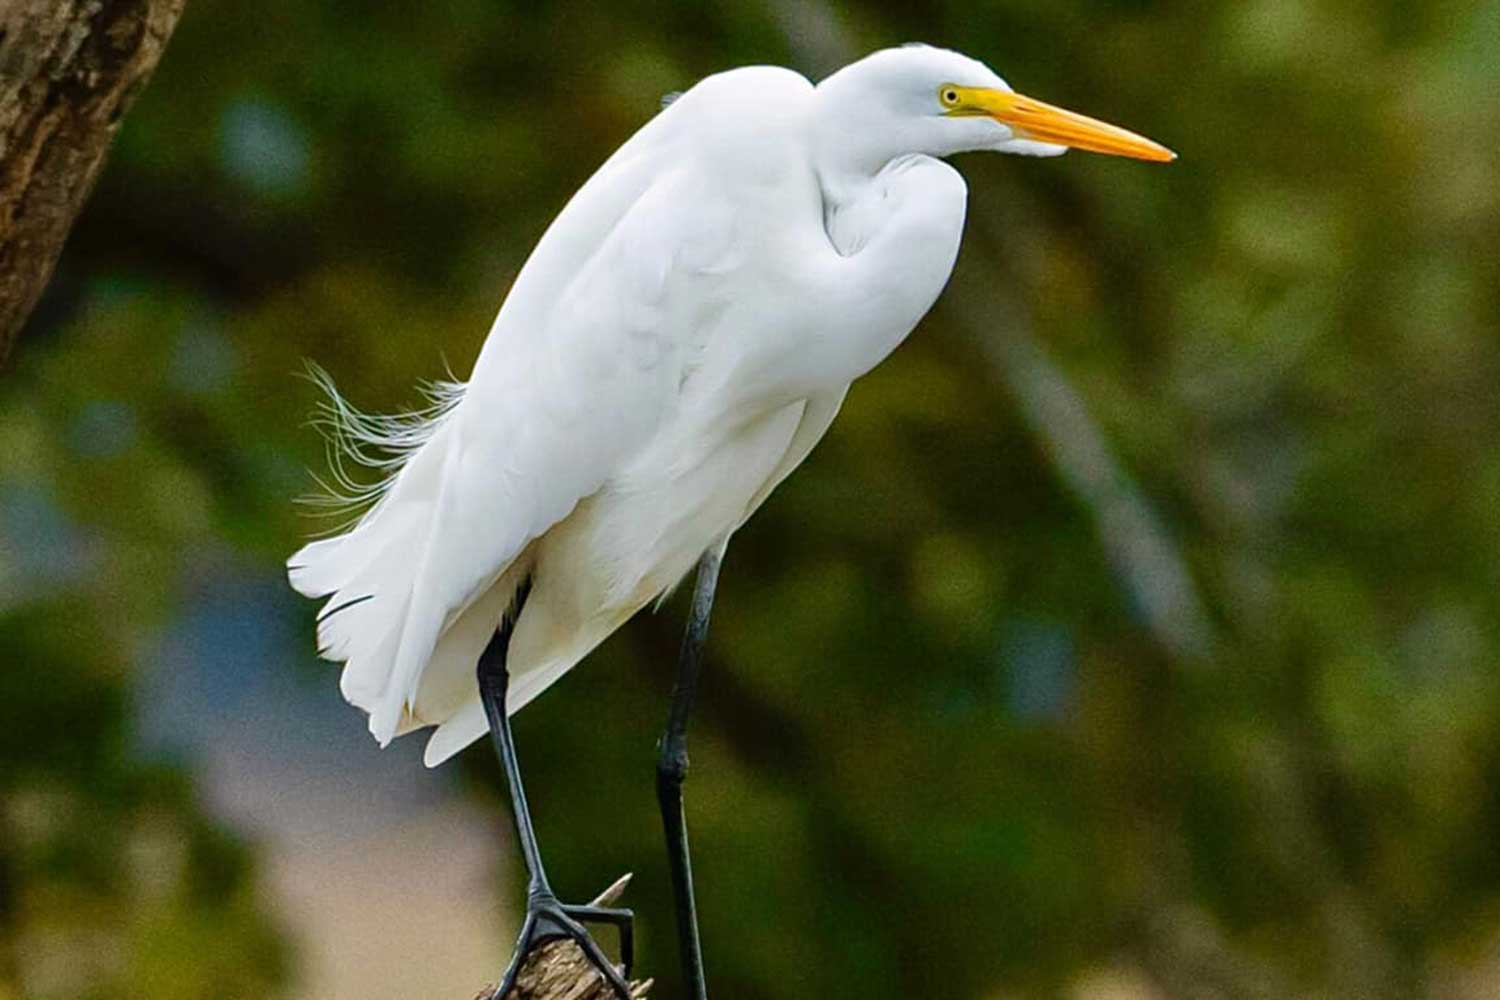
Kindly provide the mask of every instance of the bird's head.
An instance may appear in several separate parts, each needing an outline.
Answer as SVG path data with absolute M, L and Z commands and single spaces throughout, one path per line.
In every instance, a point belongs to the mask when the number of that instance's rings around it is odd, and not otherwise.
M 820 127 L 834 131 L 843 150 L 863 161 L 859 166 L 875 170 L 895 156 L 913 152 L 941 156 L 983 150 L 1034 156 L 1058 155 L 1071 148 L 1156 161 L 1171 161 L 1176 155 L 1153 141 L 1120 128 L 1015 93 L 1003 79 L 979 61 L 950 50 L 916 44 L 876 52 L 834 73 L 818 85 Z

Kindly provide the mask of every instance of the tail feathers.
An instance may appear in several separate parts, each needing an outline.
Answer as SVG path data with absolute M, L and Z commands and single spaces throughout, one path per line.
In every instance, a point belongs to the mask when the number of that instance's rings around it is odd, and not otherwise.
M 477 694 L 462 705 L 460 709 L 436 728 L 429 739 L 424 752 L 424 765 L 434 769 L 483 736 L 488 730 L 488 723 L 482 702 Z
M 395 734 L 406 699 L 397 697 L 394 718 L 387 707 L 393 670 L 411 602 L 412 567 L 423 549 L 429 502 L 393 502 L 373 512 L 360 526 L 341 536 L 310 543 L 289 559 L 289 578 L 294 588 L 307 596 L 327 598 L 317 622 L 318 653 L 324 658 L 345 664 L 340 680 L 340 690 L 348 702 L 372 714 L 372 731 L 384 746 Z
M 337 544 L 341 542 L 363 550 L 373 547 L 375 539 L 349 535 L 308 545 L 291 560 L 296 585 L 315 579 L 322 585 L 302 592 L 329 597 L 318 619 L 319 655 L 345 664 L 340 681 L 341 694 L 352 704 L 369 713 L 371 734 L 384 746 L 396 736 L 422 726 L 444 723 L 476 696 L 475 664 L 499 621 L 526 566 L 519 560 L 456 617 L 441 625 L 430 654 L 421 662 L 412 682 L 397 676 L 400 648 L 412 616 L 411 567 L 419 553 L 426 517 L 394 509 L 387 513 L 382 530 L 384 546 L 377 557 L 364 559 L 364 565 L 351 577 L 346 569 L 356 561 Z M 332 580 L 338 580 L 338 589 L 327 593 Z
M 347 698 L 359 705 L 378 695 L 385 687 L 379 662 L 382 651 L 388 659 L 394 653 L 391 636 L 399 632 L 410 590 L 410 562 L 420 543 L 425 504 L 408 504 L 386 511 L 379 521 L 338 537 L 308 544 L 289 560 L 289 578 L 296 589 L 308 596 L 328 598 L 318 618 L 317 634 L 319 654 L 332 661 L 348 663 L 341 682 Z
M 430 508 L 430 503 L 417 499 L 383 506 L 367 513 L 357 526 L 342 534 L 308 543 L 291 556 L 287 563 L 289 580 L 294 589 L 305 596 L 317 598 L 329 596 L 349 587 L 351 582 L 365 573 L 371 565 L 388 553 L 392 545 L 412 530 Z
M 374 711 L 385 694 L 409 598 L 409 586 L 398 578 L 381 580 L 376 572 L 366 572 L 343 588 L 332 593 L 319 616 L 317 626 L 318 653 L 322 658 L 345 664 L 340 679 L 340 690 L 346 700 L 368 712 Z
M 382 528 L 383 546 L 377 556 L 359 559 L 342 549 L 340 542 L 364 550 L 375 542 L 356 533 L 309 544 L 290 560 L 294 586 L 309 596 L 328 597 L 318 620 L 319 653 L 326 658 L 344 664 L 339 687 L 346 700 L 370 714 L 370 731 L 383 747 L 395 737 L 425 726 L 436 725 L 423 759 L 433 768 L 484 735 L 488 728 L 475 679 L 475 665 L 511 600 L 518 582 L 531 567 L 524 554 L 460 613 L 440 626 L 412 681 L 396 675 L 401 649 L 412 616 L 412 566 L 419 551 L 426 517 L 407 517 L 392 508 Z M 624 614 L 576 632 L 571 648 L 529 668 L 523 660 L 537 661 L 528 654 L 514 664 L 506 710 L 513 714 L 557 680 L 623 620 Z M 546 618 L 545 603 L 533 610 Z M 539 651 L 527 640 L 527 650 Z
M 515 592 L 519 567 L 513 567 L 476 599 L 444 630 L 422 672 L 411 710 L 417 719 L 437 723 L 452 717 L 476 692 L 475 669 L 480 656 L 492 636 Z
M 351 575 L 347 568 L 339 565 L 339 556 L 347 552 L 347 534 L 317 541 L 304 545 L 288 561 L 288 577 L 293 588 L 304 596 L 316 598 L 331 594 L 338 590 L 341 581 Z
M 377 596 L 358 606 L 359 614 L 354 614 L 336 630 L 338 646 L 334 649 L 323 649 L 322 656 L 345 664 L 340 677 L 340 692 L 347 701 L 369 713 L 375 712 L 387 694 L 391 669 L 399 642 L 406 604 L 404 594 L 400 603 L 395 609 Z M 325 630 L 320 624 L 320 638 Z M 389 742 L 389 735 L 382 742 Z
M 429 389 L 429 408 L 384 418 L 360 413 L 342 399 L 326 375 L 315 369 L 311 376 L 328 394 L 319 423 L 329 435 L 334 487 L 314 504 L 348 512 L 369 505 L 355 525 L 342 535 L 308 543 L 287 562 L 291 586 L 308 597 L 327 598 L 318 620 L 319 654 L 345 665 L 339 683 L 346 700 L 369 713 L 370 730 L 383 747 L 396 736 L 427 725 L 437 725 L 426 751 L 425 761 L 434 767 L 483 735 L 488 729 L 475 678 L 475 663 L 503 615 L 522 573 L 530 571 L 530 559 L 524 552 L 487 588 L 455 614 L 448 614 L 414 583 L 426 558 L 433 512 L 439 501 L 464 389 L 459 383 L 439 383 Z M 615 620 L 574 636 L 574 648 L 562 655 L 533 647 L 525 658 L 538 665 L 514 664 L 506 711 L 514 713 L 565 673 L 620 622 Z M 350 463 L 381 473 L 379 482 L 363 486 L 344 474 Z
M 438 494 L 448 442 L 454 437 L 450 427 L 465 392 L 458 382 L 435 382 L 424 389 L 429 405 L 416 411 L 388 416 L 365 414 L 346 402 L 323 370 L 309 365 L 309 378 L 325 392 L 315 424 L 328 438 L 332 485 L 324 483 L 324 495 L 307 500 L 314 506 L 345 513 L 364 512 L 351 529 L 337 536 L 309 543 L 289 559 L 288 572 L 292 586 L 306 596 L 328 598 L 318 619 L 318 645 L 321 656 L 345 664 L 340 685 L 346 700 L 371 713 L 371 730 L 384 745 L 400 730 L 416 724 L 409 711 L 410 692 L 392 691 L 392 678 L 412 604 L 413 579 L 424 548 L 432 508 Z M 346 471 L 354 466 L 378 474 L 375 482 L 359 483 Z

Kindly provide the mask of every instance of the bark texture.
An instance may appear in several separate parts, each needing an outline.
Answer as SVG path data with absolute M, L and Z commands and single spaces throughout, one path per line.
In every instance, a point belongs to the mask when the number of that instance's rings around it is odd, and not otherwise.
M 506 998 L 495 997 L 494 986 L 482 990 L 473 1000 L 619 1000 L 604 979 L 588 962 L 576 944 L 564 940 L 548 942 L 533 950 L 518 975 L 515 987 Z M 623 893 L 630 879 L 628 875 L 617 881 L 591 903 L 597 906 L 614 906 Z M 645 1000 L 654 981 L 631 980 L 632 1000 Z
M 0 0 L 0 367 L 4 366 L 15 340 L 49 280 L 70 228 L 99 174 L 120 121 L 152 73 L 187 0 Z
M 618 1000 L 617 996 L 596 970 L 587 962 L 578 946 L 570 941 L 551 941 L 534 950 L 517 978 L 516 986 L 504 1000 Z M 648 981 L 632 981 L 632 1000 L 644 1000 L 652 983 Z M 474 1000 L 503 1000 L 495 996 L 492 987 L 481 992 Z

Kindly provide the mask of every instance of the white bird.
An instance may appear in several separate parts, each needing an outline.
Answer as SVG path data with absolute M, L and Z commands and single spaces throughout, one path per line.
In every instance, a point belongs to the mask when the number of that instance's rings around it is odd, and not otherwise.
M 825 434 L 853 381 L 884 359 L 915 327 L 946 284 L 958 253 L 966 206 L 966 183 L 941 157 L 977 149 L 1049 157 L 1073 147 L 1154 160 L 1172 160 L 1169 150 L 1132 133 L 1021 96 L 983 63 L 938 47 L 912 46 L 876 52 L 814 85 L 790 69 L 751 66 L 708 77 L 669 104 L 624 144 L 579 190 L 541 238 L 507 295 L 466 384 L 442 384 L 429 411 L 390 418 L 365 417 L 331 391 L 331 417 L 349 458 L 393 471 L 373 492 L 374 504 L 347 533 L 308 544 L 290 559 L 290 582 L 304 595 L 328 598 L 317 629 L 321 653 L 344 664 L 341 687 L 382 745 L 401 733 L 433 725 L 424 760 L 436 766 L 491 729 L 474 668 L 509 608 L 517 612 L 501 655 L 510 679 L 505 707 L 512 714 L 548 687 L 637 611 L 670 590 L 706 552 L 715 554 Z

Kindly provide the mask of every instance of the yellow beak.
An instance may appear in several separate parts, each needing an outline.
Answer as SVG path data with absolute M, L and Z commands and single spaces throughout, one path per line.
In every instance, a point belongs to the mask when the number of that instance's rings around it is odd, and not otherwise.
M 987 88 L 953 88 L 959 97 L 958 105 L 949 114 L 985 114 L 1007 126 L 1020 138 L 1049 143 L 1095 152 L 1168 163 L 1176 158 L 1176 154 L 1158 143 L 1119 127 L 1018 94 Z

